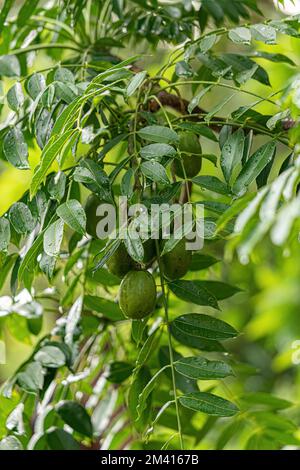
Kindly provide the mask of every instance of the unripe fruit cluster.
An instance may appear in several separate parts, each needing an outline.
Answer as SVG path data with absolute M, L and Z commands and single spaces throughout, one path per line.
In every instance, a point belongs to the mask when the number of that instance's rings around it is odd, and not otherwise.
M 156 300 L 156 286 L 154 276 L 144 268 L 154 263 L 157 257 L 155 240 L 148 239 L 144 244 L 144 257 L 142 265 L 139 264 L 131 258 L 126 249 L 125 245 L 122 242 L 117 249 L 107 262 L 107 269 L 113 274 L 122 279 L 119 294 L 119 301 L 120 307 L 126 317 L 133 319 L 141 319 L 146 317 L 155 310 Z M 176 175 L 182 178 L 192 178 L 198 174 L 201 168 L 202 162 L 202 150 L 198 137 L 194 134 L 189 132 L 185 132 L 180 135 L 179 145 L 180 157 L 173 162 L 173 170 Z M 183 239 L 177 243 L 173 249 L 161 257 L 160 263 L 164 276 L 171 281 L 182 277 L 188 272 L 192 258 L 191 252 L 186 250 L 185 245 L 185 240 Z M 96 196 L 91 195 L 86 203 L 87 231 L 92 237 L 97 238 L 96 229 L 99 219 L 96 214 L 97 208 L 101 202 Z M 160 249 L 164 248 L 160 243 Z

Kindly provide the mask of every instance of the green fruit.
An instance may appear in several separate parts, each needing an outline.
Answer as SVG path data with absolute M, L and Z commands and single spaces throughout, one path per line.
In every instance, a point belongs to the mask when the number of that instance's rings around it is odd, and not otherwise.
M 86 219 L 87 219 L 86 230 L 88 234 L 94 238 L 98 238 L 97 235 L 96 231 L 98 222 L 102 219 L 96 215 L 96 214 L 98 206 L 101 204 L 101 200 L 96 196 L 94 195 L 90 195 L 87 200 L 85 207 Z
M 147 271 L 130 271 L 123 279 L 120 286 L 120 299 L 119 301 L 120 307 L 126 317 L 133 319 L 141 319 L 149 315 L 154 310 L 156 303 L 156 285 L 153 276 Z
M 109 259 L 106 264 L 109 271 L 113 274 L 121 278 L 123 277 L 130 271 L 135 268 L 135 263 L 133 259 L 129 255 L 123 243 L 121 243 L 117 249 Z
M 162 259 L 163 270 L 164 274 L 169 280 L 173 280 L 178 279 L 184 276 L 188 271 L 191 264 L 192 258 L 192 252 L 185 249 L 185 245 L 186 241 L 182 238 L 177 244 L 171 251 L 162 256 L 161 261 Z
M 198 137 L 194 134 L 190 132 L 180 133 L 179 149 L 181 153 L 181 159 L 174 160 L 173 164 L 173 168 L 176 175 L 182 178 L 185 177 L 183 170 L 182 165 L 183 164 L 185 171 L 186 177 L 192 178 L 200 172 L 202 164 L 202 149 Z

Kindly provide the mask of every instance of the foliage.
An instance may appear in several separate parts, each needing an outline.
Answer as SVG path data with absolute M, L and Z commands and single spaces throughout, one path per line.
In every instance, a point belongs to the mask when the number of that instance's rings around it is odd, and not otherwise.
M 293 69 L 294 61 L 282 53 L 260 50 L 256 44 L 274 45 L 284 36 L 299 38 L 299 17 L 265 20 L 255 0 L 184 2 L 173 3 L 146 0 L 102 1 L 69 0 L 62 10 L 60 1 L 43 7 L 36 1 L 25 0 L 15 12 L 11 1 L 5 1 L 0 16 L 2 32 L 0 72 L 6 94 L 2 104 L 1 159 L 21 171 L 33 170 L 30 187 L 0 219 L 0 288 L 9 285 L 11 295 L 0 297 L 1 326 L 19 341 L 32 345 L 32 353 L 4 385 L 0 402 L 0 449 L 185 448 L 197 448 L 210 432 L 214 433 L 214 448 L 221 449 L 242 433 L 246 449 L 279 449 L 286 445 L 298 445 L 297 424 L 281 411 L 293 407 L 291 402 L 263 392 L 244 392 L 243 381 L 256 372 L 239 357 L 234 344 L 239 332 L 220 316 L 223 302 L 241 290 L 222 280 L 213 249 L 220 246 L 233 256 L 236 249 L 241 263 L 248 263 L 255 246 L 269 234 L 275 246 L 288 246 L 296 235 L 300 216 L 298 188 L 300 168 L 297 152 L 299 99 L 296 74 L 284 90 L 271 92 L 269 75 L 261 63 L 282 63 Z M 194 253 L 185 279 L 168 279 L 164 274 L 163 257 L 177 247 L 174 239 L 162 246 L 157 242 L 151 261 L 145 261 L 145 243 L 129 236 L 137 220 L 131 219 L 125 248 L 137 267 L 151 271 L 159 290 L 154 313 L 141 320 L 128 320 L 118 305 L 119 278 L 106 267 L 120 246 L 120 239 L 101 241 L 87 234 L 87 215 L 83 204 L 90 193 L 101 201 L 116 203 L 119 195 L 127 196 L 130 202 L 189 203 L 205 205 L 205 250 Z M 191 178 L 174 176 L 174 162 L 182 162 L 181 136 L 191 133 L 216 145 L 214 154 L 201 153 L 203 165 L 200 174 Z M 143 56 L 169 43 L 171 50 L 158 71 L 148 70 Z M 55 312 L 56 322 L 50 332 L 43 328 L 46 314 Z M 282 165 L 278 164 L 277 151 L 284 145 L 288 154 Z M 251 100 L 237 109 L 229 108 L 236 97 Z M 131 56 L 126 52 L 142 41 L 143 51 Z M 199 107 L 208 95 L 214 103 L 208 111 Z M 254 109 L 263 102 L 269 104 L 270 115 Z M 219 168 L 218 176 L 208 173 L 209 164 Z M 261 94 L 251 90 L 253 80 L 259 83 Z M 38 165 L 31 159 L 34 152 L 39 155 Z M 221 89 L 224 99 L 213 98 Z

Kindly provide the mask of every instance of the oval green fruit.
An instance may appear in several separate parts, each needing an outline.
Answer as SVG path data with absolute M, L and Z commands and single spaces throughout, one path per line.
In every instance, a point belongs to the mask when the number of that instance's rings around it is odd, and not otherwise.
M 109 271 L 113 274 L 121 278 L 125 276 L 128 272 L 135 268 L 136 263 L 134 261 L 129 255 L 124 244 L 122 242 L 117 249 L 109 259 L 106 264 Z
M 187 178 L 192 178 L 200 172 L 202 164 L 202 149 L 198 137 L 194 134 L 190 132 L 180 133 L 179 148 L 181 155 L 181 159 L 174 160 L 173 164 L 173 168 L 176 175 L 182 178 L 185 177 L 182 166 L 183 164 Z
M 190 267 L 192 259 L 192 252 L 185 249 L 185 245 L 186 241 L 182 238 L 177 244 L 171 251 L 162 256 L 161 261 L 162 261 L 163 271 L 164 275 L 170 280 L 178 279 L 184 276 L 188 271 Z
M 120 307 L 126 317 L 133 319 L 141 319 L 149 315 L 154 310 L 156 303 L 156 285 L 153 276 L 147 271 L 129 271 L 121 282 L 119 300 Z

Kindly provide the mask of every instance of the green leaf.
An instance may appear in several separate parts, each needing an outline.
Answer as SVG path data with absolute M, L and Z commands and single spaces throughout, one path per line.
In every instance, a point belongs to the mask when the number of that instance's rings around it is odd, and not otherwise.
M 290 116 L 290 111 L 288 108 L 287 110 L 277 113 L 273 116 L 266 122 L 266 126 L 271 130 L 275 129 L 275 128 L 277 125 L 279 123 Z
M 86 227 L 86 215 L 84 210 L 78 200 L 71 199 L 59 206 L 56 211 L 57 215 L 71 228 L 82 235 L 86 234 L 85 233 Z
M 133 184 L 135 172 L 132 168 L 128 168 L 128 169 L 124 174 L 122 178 L 120 186 L 122 196 L 127 196 L 130 200 L 134 192 L 134 184 Z
M 148 420 L 149 416 L 151 412 L 151 396 L 148 396 L 147 403 L 147 407 L 144 412 L 142 416 L 139 416 L 137 409 L 139 401 L 139 397 L 142 392 L 147 384 L 151 379 L 151 375 L 148 368 L 145 366 L 140 368 L 140 369 L 135 376 L 132 384 L 129 390 L 128 399 L 128 408 L 129 414 L 131 418 L 133 426 L 140 431 L 145 431 L 145 426 Z
M 10 240 L 11 235 L 10 226 L 8 219 L 1 217 L 0 220 L 0 252 L 5 251 L 7 250 Z
M 214 416 L 227 417 L 234 416 L 239 410 L 237 406 L 227 400 L 216 395 L 204 392 L 195 392 L 178 398 L 181 405 L 187 408 L 204 413 L 210 415 Z
M 237 28 L 231 29 L 228 34 L 228 36 L 234 43 L 241 44 L 250 44 L 251 40 L 251 33 L 248 27 L 238 27 Z
M 225 180 L 229 183 L 232 176 L 233 172 L 236 167 L 242 160 L 243 153 L 244 147 L 244 134 L 243 129 L 239 129 L 239 130 L 229 136 L 222 148 L 221 158 L 220 160 L 221 166 Z
M 194 76 L 193 75 L 193 71 L 189 64 L 185 61 L 180 61 L 176 63 L 175 68 L 175 72 L 178 77 L 186 78 Z
M 277 53 L 271 53 L 264 51 L 256 51 L 253 55 L 254 58 L 261 58 L 277 63 L 285 63 L 290 65 L 295 66 L 295 64 L 292 59 L 283 54 Z
M 7 77 L 11 77 L 20 76 L 21 71 L 19 62 L 16 56 L 14 55 L 3 55 L 1 56 L 0 57 L 0 76 L 2 75 Z
M 109 202 L 113 202 L 111 193 L 110 182 L 109 178 L 103 170 L 101 166 L 93 160 L 86 158 L 81 162 L 80 166 L 76 168 L 73 177 L 76 182 L 81 182 L 86 185 L 86 187 L 99 196 L 101 200 Z
M 161 374 L 169 367 L 171 366 L 167 365 L 166 365 L 156 373 L 146 385 L 142 391 L 139 396 L 138 404 L 137 408 L 138 416 L 141 416 L 143 412 L 146 408 L 148 403 L 148 398 L 149 396 L 152 392 L 157 384 L 158 379 L 159 379 Z
M 271 409 L 275 410 L 279 410 L 286 409 L 294 405 L 289 401 L 264 392 L 249 392 L 244 394 L 238 400 L 244 403 L 247 409 L 251 406 L 264 406 Z
M 65 84 L 67 83 L 59 82 L 55 82 L 55 90 L 56 96 L 60 99 L 64 101 L 68 104 L 72 103 L 76 98 L 78 95 L 78 90 L 76 86 L 71 83 Z
M 198 284 L 193 281 L 177 280 L 169 283 L 168 285 L 171 291 L 179 298 L 187 302 L 190 302 L 199 305 L 209 306 L 218 309 L 218 305 L 216 297 L 209 292 L 206 288 L 196 285 Z
M 52 430 L 47 431 L 46 435 L 47 443 L 51 450 L 80 450 L 80 446 L 78 442 L 73 438 L 71 434 L 67 432 L 62 429 L 57 428 L 51 429 Z
M 176 155 L 176 150 L 171 146 L 167 144 L 163 144 L 157 143 L 155 144 L 151 144 L 141 148 L 140 150 L 140 154 L 142 158 L 147 159 L 152 159 L 164 157 L 172 157 Z
M 192 179 L 192 182 L 198 186 L 202 188 L 207 189 L 216 193 L 224 195 L 228 195 L 230 192 L 229 187 L 223 182 L 217 178 L 218 177 L 207 175 L 208 176 L 204 175 L 205 176 L 197 176 Z
M 124 243 L 127 251 L 131 258 L 136 261 L 141 263 L 143 261 L 144 255 L 144 249 L 143 244 L 141 238 L 137 237 L 137 238 L 132 237 L 130 232 L 130 228 L 129 226 L 128 232 L 128 236 L 124 239 Z
M 162 166 L 159 162 L 152 160 L 151 161 L 143 162 L 140 166 L 140 168 L 143 174 L 149 179 L 157 183 L 166 184 L 170 184 L 169 178 L 163 165 Z
M 93 428 L 90 417 L 87 412 L 85 408 L 80 404 L 74 401 L 67 401 L 59 405 L 56 409 L 58 414 L 66 424 L 76 431 L 86 436 L 91 437 L 93 433 Z
M 35 73 L 34 74 L 30 76 L 28 80 L 26 82 L 26 88 L 28 93 L 33 100 L 34 100 L 39 96 L 40 96 L 42 92 L 46 89 L 46 81 L 42 73 Z
M 104 286 L 115 286 L 120 284 L 120 278 L 114 275 L 104 268 L 99 268 L 96 272 L 90 271 L 87 272 L 87 278 L 89 282 L 96 284 L 101 284 Z M 66 270 L 65 273 L 66 275 Z
M 197 381 L 184 376 L 175 370 L 175 377 L 176 387 L 184 393 L 189 393 L 194 392 L 199 390 L 197 385 Z M 159 362 L 162 368 L 166 366 L 166 365 L 170 365 L 170 351 L 168 346 L 163 346 L 159 349 L 158 356 Z M 164 368 L 164 372 L 170 381 L 172 381 L 172 372 L 171 368 Z M 176 351 L 177 350 L 173 350 L 173 360 L 176 361 L 180 360 L 183 356 Z
M 34 271 L 37 265 L 37 256 L 41 253 L 43 245 L 43 240 L 44 232 L 40 233 L 24 256 L 20 265 L 18 273 L 18 277 L 20 282 L 25 281 Z
M 147 75 L 147 72 L 145 71 L 141 71 L 134 75 L 134 76 L 130 81 L 126 89 L 126 93 L 127 97 L 128 97 L 132 96 L 139 87 L 140 87 L 144 80 Z
M 232 368 L 229 365 L 222 361 L 211 361 L 203 357 L 198 356 L 198 357 L 193 356 L 193 357 L 182 358 L 178 360 L 174 363 L 175 370 L 181 374 L 192 379 L 211 380 L 222 378 L 232 375 L 234 375 Z
M 7 94 L 7 99 L 9 107 L 13 110 L 17 112 L 23 106 L 24 102 L 24 97 L 22 88 L 21 83 L 17 82 L 10 88 Z
M 194 253 L 192 257 L 192 262 L 190 268 L 191 271 L 196 271 L 206 269 L 211 266 L 219 262 L 219 260 L 209 255 L 202 254 L 198 253 Z
M 240 289 L 234 286 L 229 285 L 229 284 L 218 281 L 207 280 L 203 280 L 199 281 L 197 280 L 193 282 L 195 282 L 197 286 L 203 287 L 208 290 L 211 294 L 215 296 L 217 300 L 222 300 L 232 296 L 241 291 L 240 290 Z
M 49 193 L 51 197 L 52 198 L 58 201 L 60 201 L 63 197 L 65 193 L 66 185 L 67 178 L 64 172 L 61 171 L 51 176 L 48 183 L 47 188 Z
M 194 110 L 199 104 L 202 98 L 207 92 L 211 90 L 212 86 L 209 86 L 202 89 L 202 90 L 193 97 L 188 106 L 188 112 L 191 114 Z
M 207 52 L 213 47 L 217 40 L 217 35 L 215 34 L 211 34 L 204 36 L 198 43 L 200 51 L 205 54 Z
M 233 191 L 235 194 L 240 196 L 246 192 L 247 188 L 258 176 L 266 166 L 274 157 L 276 149 L 276 145 L 274 141 L 270 141 L 259 148 L 247 161 L 243 167 L 235 182 L 233 186 Z
M 9 130 L 4 139 L 3 144 L 3 151 L 5 156 L 10 163 L 17 168 L 23 170 L 29 169 L 28 156 L 28 147 L 23 134 L 19 128 L 15 127 Z
M 43 387 L 44 379 L 44 375 L 42 365 L 38 362 L 31 362 L 26 366 L 25 370 L 17 374 L 17 381 L 20 387 L 29 393 L 38 393 Z
M 158 329 L 156 329 L 146 340 L 139 352 L 136 362 L 136 369 L 134 370 L 139 370 L 141 366 L 142 366 L 147 362 L 149 358 L 157 347 L 160 339 L 160 335 L 156 333 L 158 333 Z
M 62 82 L 67 84 L 72 83 L 74 84 L 75 82 L 75 78 L 71 70 L 68 69 L 64 67 L 59 67 L 55 72 L 54 76 L 54 80 L 57 81 Z
M 254 40 L 265 42 L 263 43 L 270 44 L 275 44 L 276 42 L 276 30 L 272 26 L 265 24 L 255 24 L 250 27 L 252 36 Z
M 3 26 L 5 22 L 13 4 L 13 0 L 4 0 L 4 2 L 2 5 L 0 15 L 0 31 L 2 31 Z
M 17 202 L 10 207 L 9 214 L 9 219 L 17 233 L 22 234 L 30 233 L 35 227 L 35 222 L 30 210 L 25 204 L 21 202 Z
M 233 94 L 228 97 L 227 97 L 223 100 L 222 100 L 215 106 L 213 108 L 204 118 L 205 122 L 209 123 L 214 116 L 225 106 L 229 103 L 229 101 L 233 98 L 234 94 Z
M 107 380 L 113 383 L 118 384 L 122 383 L 123 382 L 129 377 L 130 377 L 133 371 L 134 367 L 130 364 L 125 362 L 120 361 L 116 361 L 110 364 L 109 363 L 109 368 L 107 374 Z
M 20 27 L 23 26 L 34 12 L 40 0 L 25 0 L 22 5 L 18 13 L 17 21 L 17 25 Z
M 171 323 L 171 330 L 176 329 L 183 333 L 196 337 L 212 340 L 224 340 L 235 337 L 239 334 L 232 326 L 227 323 L 223 321 L 208 315 L 193 313 L 182 315 L 174 319 Z
M 185 122 L 178 125 L 179 129 L 185 129 L 193 132 L 215 142 L 219 141 L 218 140 L 214 133 L 208 126 L 196 123 L 189 122 Z
M 185 333 L 180 329 L 176 328 L 176 326 L 171 324 L 171 333 L 174 338 L 180 343 L 190 348 L 194 348 L 198 350 L 203 351 L 214 352 L 212 351 L 221 352 L 225 352 L 225 349 L 222 344 L 217 341 L 213 340 L 208 340 L 198 336 L 194 336 L 194 335 L 189 333 Z
M 154 142 L 161 143 L 167 143 L 165 144 L 173 143 L 177 143 L 179 140 L 178 134 L 168 127 L 166 127 L 155 125 L 151 125 L 153 126 L 148 126 L 143 128 L 138 131 L 138 134 L 142 139 Z
M 112 301 L 95 296 L 89 295 L 84 296 L 84 304 L 87 309 L 96 312 L 113 321 L 124 320 L 124 316 L 117 303 L 112 302 Z
M 50 368 L 58 368 L 64 366 L 66 363 L 66 359 L 65 355 L 60 348 L 51 345 L 47 345 L 38 350 L 34 356 L 35 361 L 39 362 L 42 366 Z
M 60 249 L 63 237 L 64 226 L 64 222 L 62 220 L 58 220 L 53 223 L 48 227 L 43 236 L 43 248 L 46 254 L 52 257 L 58 257 L 60 253 Z
M 41 161 L 34 173 L 31 183 L 30 190 L 31 196 L 34 196 L 39 188 L 40 185 L 43 181 L 52 164 L 59 154 L 64 146 L 74 134 L 77 131 L 72 129 L 68 131 L 59 137 L 49 139 L 50 140 L 44 148 L 41 157 Z

